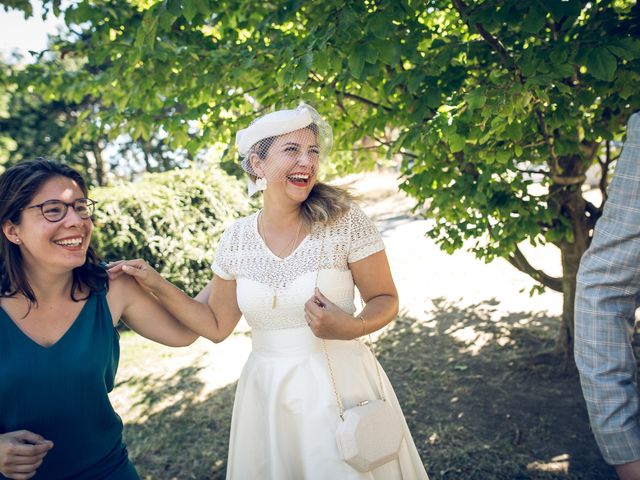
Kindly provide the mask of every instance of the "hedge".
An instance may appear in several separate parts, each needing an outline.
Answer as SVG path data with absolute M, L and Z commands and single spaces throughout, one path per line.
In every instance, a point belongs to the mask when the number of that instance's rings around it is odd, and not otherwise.
M 93 241 L 98 254 L 107 261 L 122 259 L 143 258 L 167 279 L 191 295 L 200 291 L 211 277 L 210 266 L 214 258 L 216 246 L 225 227 L 235 219 L 250 212 L 251 206 L 244 191 L 244 183 L 215 168 L 204 170 L 193 168 L 146 174 L 140 181 L 109 187 L 99 187 L 92 190 L 91 197 L 98 202 L 94 218 L 95 226 Z

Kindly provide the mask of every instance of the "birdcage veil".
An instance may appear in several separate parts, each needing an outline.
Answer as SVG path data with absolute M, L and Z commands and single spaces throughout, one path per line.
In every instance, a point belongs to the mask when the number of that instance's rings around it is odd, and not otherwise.
M 267 188 L 271 184 L 288 182 L 294 187 L 302 188 L 317 177 L 321 166 L 325 164 L 333 143 L 332 129 L 314 108 L 302 102 L 297 108 L 288 110 L 279 110 L 264 115 L 256 119 L 247 127 L 236 133 L 236 146 L 241 158 L 241 166 L 249 174 L 248 189 L 250 195 Z

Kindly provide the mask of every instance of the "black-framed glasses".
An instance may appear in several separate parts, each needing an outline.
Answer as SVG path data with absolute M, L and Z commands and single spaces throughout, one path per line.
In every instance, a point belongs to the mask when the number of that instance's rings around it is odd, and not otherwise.
M 58 200 L 48 200 L 40 204 L 25 207 L 23 210 L 39 208 L 44 218 L 50 222 L 58 222 L 65 218 L 69 207 L 71 206 L 81 219 L 87 219 L 91 217 L 94 211 L 96 202 L 93 200 L 86 198 L 79 198 L 69 203 Z

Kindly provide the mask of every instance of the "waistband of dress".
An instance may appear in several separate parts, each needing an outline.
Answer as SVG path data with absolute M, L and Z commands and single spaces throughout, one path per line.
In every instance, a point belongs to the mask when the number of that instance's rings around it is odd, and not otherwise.
M 305 325 L 304 327 L 280 329 L 251 329 L 253 353 L 259 353 L 271 355 L 294 355 L 298 354 L 302 355 L 317 351 L 322 348 L 321 340 L 314 335 L 309 327 Z

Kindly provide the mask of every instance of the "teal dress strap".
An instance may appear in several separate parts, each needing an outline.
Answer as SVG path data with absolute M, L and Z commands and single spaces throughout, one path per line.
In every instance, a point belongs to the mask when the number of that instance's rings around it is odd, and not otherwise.
M 122 421 L 112 408 L 107 394 L 113 389 L 119 358 L 119 334 L 114 327 L 105 289 L 91 294 L 76 319 L 64 335 L 53 345 L 44 347 L 34 341 L 18 328 L 6 312 L 0 308 L 0 433 L 26 429 L 53 441 L 54 446 L 45 457 L 34 479 L 58 480 L 135 480 L 139 478 L 130 462 L 122 437 Z

